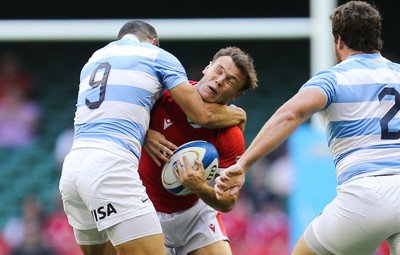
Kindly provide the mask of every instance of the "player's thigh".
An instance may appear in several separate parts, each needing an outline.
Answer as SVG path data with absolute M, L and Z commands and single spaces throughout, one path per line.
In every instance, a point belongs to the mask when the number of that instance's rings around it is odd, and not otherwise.
M 228 241 L 222 240 L 220 241 L 219 241 L 209 245 L 188 253 L 190 255 L 232 255 L 232 252 Z
M 148 236 L 128 241 L 119 245 L 115 246 L 115 248 L 118 252 L 119 255 L 129 255 L 133 254 L 138 255 L 165 255 L 165 248 L 163 242 L 163 234 L 154 234 L 149 236 Z
M 165 254 L 164 238 L 159 220 L 155 212 L 153 213 L 148 213 L 119 223 L 105 230 L 109 239 L 120 255 L 126 255 L 130 254 L 141 255 L 152 255 Z
M 309 248 L 304 240 L 304 236 L 302 235 L 297 242 L 291 254 L 292 255 L 318 255 L 315 253 Z
M 330 255 L 334 255 L 333 253 L 326 249 L 316 237 L 314 232 L 313 231 L 312 225 L 309 225 L 299 239 L 296 244 L 291 254 L 292 255 L 315 255 L 319 254 Z M 307 238 L 307 243 L 305 240 L 305 235 Z
M 103 244 L 87 245 L 80 245 L 80 247 L 82 251 L 85 255 L 117 255 L 117 253 L 115 249 L 112 245 L 110 241 L 107 241 L 107 242 Z
M 167 247 L 175 247 L 176 253 L 179 254 L 190 254 L 194 251 L 199 249 L 224 240 L 228 240 L 225 231 L 225 229 L 222 222 L 220 213 L 216 211 L 201 200 L 197 200 L 199 201 L 193 206 L 185 211 L 178 214 L 169 214 L 158 213 L 163 229 L 165 237 L 165 243 Z

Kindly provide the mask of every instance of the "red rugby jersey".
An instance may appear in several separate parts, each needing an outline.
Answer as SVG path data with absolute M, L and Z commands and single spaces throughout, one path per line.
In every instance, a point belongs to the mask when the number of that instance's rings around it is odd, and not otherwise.
M 235 163 L 239 157 L 243 154 L 245 147 L 244 135 L 238 126 L 220 129 L 209 129 L 189 124 L 187 116 L 174 101 L 167 90 L 153 107 L 151 115 L 150 128 L 161 133 L 170 141 L 178 146 L 190 141 L 197 140 L 204 140 L 209 142 L 215 146 L 219 154 L 219 168 L 226 168 Z M 196 194 L 192 194 L 185 196 L 177 196 L 168 192 L 163 186 L 161 180 L 161 175 L 162 167 L 157 166 L 143 148 L 139 166 L 139 174 L 148 194 L 158 212 L 171 213 L 190 208 L 199 198 Z M 194 81 L 190 83 L 196 84 Z

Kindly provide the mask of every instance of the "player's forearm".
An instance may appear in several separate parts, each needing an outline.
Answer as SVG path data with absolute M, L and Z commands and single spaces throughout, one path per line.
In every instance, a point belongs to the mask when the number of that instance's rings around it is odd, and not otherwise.
M 241 108 L 237 107 L 233 105 L 229 105 L 209 104 L 205 103 L 206 110 L 209 116 L 203 123 L 197 123 L 200 125 L 207 128 L 223 128 L 242 124 L 246 122 L 247 116 L 245 111 Z
M 249 147 L 238 161 L 239 164 L 243 166 L 246 171 L 258 160 L 271 152 L 288 138 L 297 128 L 300 125 L 314 114 L 325 107 L 327 100 L 325 95 L 320 89 L 312 89 L 310 88 L 297 94 L 279 108 L 273 116 L 266 122 Z
M 243 166 L 246 171 L 258 160 L 270 153 L 286 140 L 287 140 L 290 135 L 304 120 L 303 116 L 297 115 L 290 112 L 282 111 L 278 110 L 278 112 L 272 116 L 270 120 L 266 122 L 260 131 L 252 142 L 249 147 L 241 157 L 237 163 Z
M 193 122 L 201 126 L 209 128 L 221 128 L 239 125 L 243 128 L 246 118 L 246 114 L 243 109 L 241 109 L 233 105 L 229 106 L 213 103 L 207 103 L 203 101 L 200 95 L 195 88 L 188 83 L 183 83 L 170 90 L 171 95 L 175 101 L 181 108 L 189 118 Z
M 224 212 L 228 212 L 233 209 L 234 206 L 236 202 L 237 196 L 227 196 L 220 200 L 218 200 L 216 196 L 215 191 L 211 186 L 207 186 L 209 187 L 201 191 L 195 193 L 205 202 L 205 203 L 213 208 L 218 211 Z

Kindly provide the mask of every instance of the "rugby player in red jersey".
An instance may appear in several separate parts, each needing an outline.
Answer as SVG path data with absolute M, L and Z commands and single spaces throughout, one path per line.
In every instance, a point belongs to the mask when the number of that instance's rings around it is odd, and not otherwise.
M 167 90 L 155 104 L 151 114 L 150 127 L 147 133 L 144 148 L 139 165 L 139 173 L 147 192 L 157 211 L 162 226 L 167 254 L 190 254 L 227 255 L 232 254 L 225 229 L 221 220 L 221 212 L 231 211 L 238 197 L 226 195 L 225 199 L 217 200 L 213 187 L 205 181 L 205 171 L 188 170 L 182 167 L 178 168 L 178 177 L 184 186 L 192 190 L 193 194 L 182 196 L 177 196 L 167 191 L 163 186 L 161 180 L 162 165 L 178 146 L 193 140 L 204 140 L 213 144 L 219 152 L 219 170 L 226 168 L 235 163 L 244 151 L 245 147 L 243 132 L 239 126 L 220 129 L 208 129 L 197 125 L 191 121 L 174 101 Z M 220 50 L 215 54 L 211 62 L 203 71 L 204 76 L 198 82 L 192 82 L 205 102 L 225 104 L 239 97 L 248 89 L 256 89 L 258 81 L 252 58 L 237 47 L 228 47 Z M 197 162 L 198 167 L 202 168 L 201 162 Z

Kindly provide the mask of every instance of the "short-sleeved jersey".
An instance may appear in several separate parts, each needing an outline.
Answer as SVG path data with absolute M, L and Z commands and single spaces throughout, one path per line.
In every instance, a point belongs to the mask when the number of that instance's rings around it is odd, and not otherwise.
M 245 148 L 245 142 L 243 133 L 238 126 L 220 129 L 207 129 L 194 124 L 190 124 L 188 118 L 178 105 L 174 101 L 167 90 L 160 99 L 156 103 L 151 114 L 150 128 L 161 133 L 170 141 L 178 146 L 190 141 L 197 140 L 204 140 L 209 142 L 215 146 L 219 154 L 219 168 L 226 168 L 235 163 L 243 153 Z M 162 167 L 158 167 L 150 157 L 145 150 L 143 150 L 139 166 L 139 173 L 147 192 L 157 211 L 165 213 L 171 213 L 180 211 L 191 207 L 199 198 L 196 194 L 192 194 L 185 196 L 177 196 L 168 192 L 163 186 L 161 180 L 161 175 Z
M 400 168 L 400 65 L 392 62 L 385 58 L 379 53 L 372 54 L 359 54 L 348 57 L 346 60 L 331 68 L 320 72 L 303 85 L 301 89 L 314 88 L 320 88 L 326 95 L 328 103 L 325 108 L 318 114 L 325 129 L 328 142 L 336 168 L 337 179 L 339 184 L 358 177 L 371 175 L 390 174 L 400 174 Z
M 119 40 L 112 42 L 95 52 L 81 70 L 79 90 L 74 124 L 75 128 L 75 136 L 74 147 L 102 147 L 107 150 L 107 143 L 111 142 L 117 144 L 130 151 L 139 159 L 142 146 L 149 123 L 151 110 L 155 102 L 165 89 L 170 89 L 188 80 L 184 69 L 178 59 L 168 52 L 149 43 L 142 43 L 133 35 L 128 34 Z

